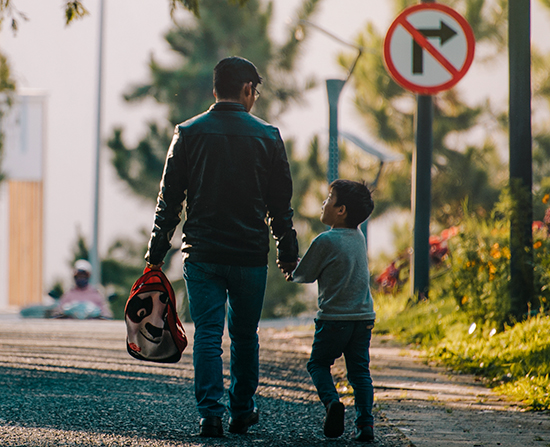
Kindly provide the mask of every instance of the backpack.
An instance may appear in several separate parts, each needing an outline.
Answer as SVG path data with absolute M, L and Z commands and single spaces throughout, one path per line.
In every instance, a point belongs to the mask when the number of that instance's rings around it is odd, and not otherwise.
M 162 363 L 174 363 L 179 361 L 182 353 L 188 343 L 184 329 L 177 315 L 175 293 L 168 279 L 162 271 L 145 268 L 143 275 L 134 283 L 125 307 L 125 319 L 127 330 L 127 337 L 126 342 L 128 353 L 136 359 Z

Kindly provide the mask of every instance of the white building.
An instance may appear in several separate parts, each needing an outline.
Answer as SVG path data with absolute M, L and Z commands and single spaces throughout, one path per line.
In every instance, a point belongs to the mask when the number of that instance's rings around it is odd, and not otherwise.
M 4 116 L 2 126 L 4 137 L 4 152 L 1 168 L 6 178 L 0 185 L 0 310 L 15 309 L 33 304 L 41 303 L 44 294 L 43 287 L 43 223 L 44 183 L 45 121 L 46 95 L 42 92 L 25 92 L 16 96 L 13 105 Z

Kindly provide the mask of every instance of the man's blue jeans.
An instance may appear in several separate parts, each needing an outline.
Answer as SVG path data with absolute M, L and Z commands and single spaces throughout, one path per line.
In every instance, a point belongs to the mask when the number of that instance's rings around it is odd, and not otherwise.
M 198 411 L 201 417 L 217 416 L 222 417 L 226 408 L 220 401 L 224 393 L 222 351 L 222 341 L 227 303 L 228 328 L 231 341 L 229 404 L 229 412 L 234 419 L 248 416 L 254 409 L 254 397 L 259 381 L 259 346 L 257 329 L 262 309 L 267 277 L 267 266 L 257 267 L 234 266 L 206 263 L 195 263 L 186 261 L 183 268 L 189 297 L 190 313 L 195 325 L 193 356 L 195 375 L 195 393 Z
M 316 318 L 315 323 L 316 328 L 311 356 L 306 368 L 311 376 L 318 393 L 320 399 L 325 406 L 335 400 L 340 400 L 331 373 L 331 368 L 335 360 L 343 354 L 346 364 L 348 380 L 354 391 L 356 415 L 355 425 L 359 427 L 367 425 L 373 426 L 372 408 L 373 404 L 373 388 L 369 365 L 370 360 L 369 353 L 371 334 L 374 322 L 365 320 L 355 321 L 321 320 Z

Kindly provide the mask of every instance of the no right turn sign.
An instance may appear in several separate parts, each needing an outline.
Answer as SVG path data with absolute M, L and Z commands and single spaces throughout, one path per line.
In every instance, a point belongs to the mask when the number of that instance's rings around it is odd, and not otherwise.
M 395 81 L 405 88 L 414 92 L 422 94 L 433 94 L 453 87 L 466 74 L 474 58 L 475 40 L 471 27 L 463 17 L 448 6 L 436 3 L 423 3 L 407 8 L 394 20 L 387 33 L 384 44 L 384 59 L 388 71 Z

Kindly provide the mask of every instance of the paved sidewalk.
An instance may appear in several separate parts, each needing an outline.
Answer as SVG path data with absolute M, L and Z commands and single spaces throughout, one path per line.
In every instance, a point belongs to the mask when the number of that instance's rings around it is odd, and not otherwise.
M 138 361 L 130 357 L 125 350 L 125 325 L 117 321 L 23 320 L 0 318 L 0 447 L 75 446 L 137 446 L 141 447 L 250 446 L 359 446 L 352 440 L 353 412 L 351 390 L 346 388 L 343 360 L 337 360 L 334 370 L 346 406 L 346 433 L 336 440 L 325 439 L 321 428 L 324 412 L 305 369 L 311 346 L 313 329 L 307 326 L 282 328 L 265 322 L 260 329 L 261 353 L 261 383 L 257 394 L 262 421 L 245 436 L 227 434 L 224 439 L 210 440 L 197 437 L 197 420 L 193 392 L 192 346 L 188 348 L 179 364 L 164 365 Z M 550 446 L 548 414 L 523 412 L 479 384 L 471 376 L 451 374 L 423 363 L 416 352 L 403 349 L 388 338 L 377 336 L 373 341 L 371 366 L 375 384 L 376 447 L 413 447 L 498 446 L 513 447 Z M 192 343 L 192 325 L 184 324 Z M 224 345 L 225 361 L 229 352 L 227 338 Z
M 548 413 L 532 412 L 523 412 L 521 408 L 493 392 L 470 375 L 458 375 L 422 362 L 417 352 L 404 349 L 389 338 L 375 337 L 371 351 L 371 362 L 377 404 L 390 423 L 399 429 L 417 447 L 499 446 L 504 447 L 550 447 L 550 422 Z

